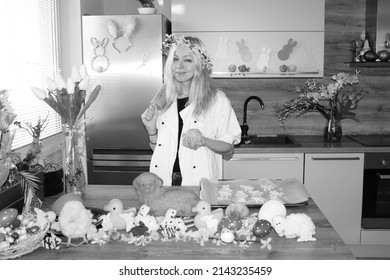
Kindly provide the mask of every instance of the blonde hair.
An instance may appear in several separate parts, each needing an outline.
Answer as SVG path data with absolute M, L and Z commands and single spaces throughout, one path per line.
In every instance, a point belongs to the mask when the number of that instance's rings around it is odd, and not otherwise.
M 212 70 L 205 68 L 199 52 L 193 52 L 193 54 L 195 65 L 195 73 L 190 88 L 188 104 L 195 104 L 194 116 L 198 116 L 206 112 L 210 107 L 214 101 L 216 94 L 216 89 L 213 88 L 210 75 Z M 166 99 L 167 101 L 164 109 L 166 109 L 178 98 L 180 91 L 180 83 L 174 78 L 172 68 L 175 51 L 180 45 L 173 45 L 171 47 L 166 61 L 164 73 L 164 82 L 166 85 Z M 201 50 L 205 50 L 203 42 L 199 39 L 195 37 L 188 37 L 190 36 L 184 38 L 190 41 L 191 45 L 198 46 Z

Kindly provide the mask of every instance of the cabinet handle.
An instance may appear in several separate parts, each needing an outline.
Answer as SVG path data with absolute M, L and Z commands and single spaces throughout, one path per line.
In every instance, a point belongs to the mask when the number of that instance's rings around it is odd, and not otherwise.
M 247 158 L 249 157 L 234 157 L 229 161 L 298 161 L 299 159 L 299 157 L 253 157 Z
M 379 179 L 390 179 L 390 175 L 385 175 L 378 173 L 376 174 Z
M 360 157 L 313 157 L 310 159 L 315 160 L 321 161 L 336 160 L 360 160 Z

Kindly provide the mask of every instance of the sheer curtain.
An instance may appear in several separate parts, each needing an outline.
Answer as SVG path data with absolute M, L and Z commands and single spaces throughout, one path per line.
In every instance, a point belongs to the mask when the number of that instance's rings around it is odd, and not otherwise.
M 0 0 L 0 90 L 4 89 L 8 90 L 9 100 L 17 115 L 16 120 L 22 123 L 28 122 L 35 125 L 39 118 L 43 119 L 48 116 L 48 124 L 41 135 L 41 139 L 61 132 L 61 118 L 44 102 L 37 99 L 30 89 L 33 86 L 46 89 L 45 76 L 54 79 L 55 75 L 60 69 L 57 0 Z M 31 136 L 25 129 L 17 129 L 13 145 L 13 149 L 29 144 L 32 140 Z

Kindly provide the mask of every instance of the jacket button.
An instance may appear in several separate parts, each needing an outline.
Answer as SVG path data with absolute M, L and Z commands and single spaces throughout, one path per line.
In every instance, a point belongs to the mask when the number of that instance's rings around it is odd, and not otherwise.
M 196 119 L 194 122 L 195 123 L 197 123 Z
M 194 170 L 196 167 L 197 166 L 193 166 Z
M 160 124 L 164 125 L 166 123 L 163 122 Z
M 159 167 L 157 166 L 159 165 L 155 165 L 155 168 Z
M 161 146 L 161 144 L 158 144 L 158 146 Z

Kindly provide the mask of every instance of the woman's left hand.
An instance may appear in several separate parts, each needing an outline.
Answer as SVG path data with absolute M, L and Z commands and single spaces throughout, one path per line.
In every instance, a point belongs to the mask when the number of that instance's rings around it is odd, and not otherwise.
M 205 145 L 205 138 L 201 132 L 197 129 L 190 129 L 183 133 L 182 140 L 183 146 L 184 146 L 191 149 L 196 150 L 201 147 Z

